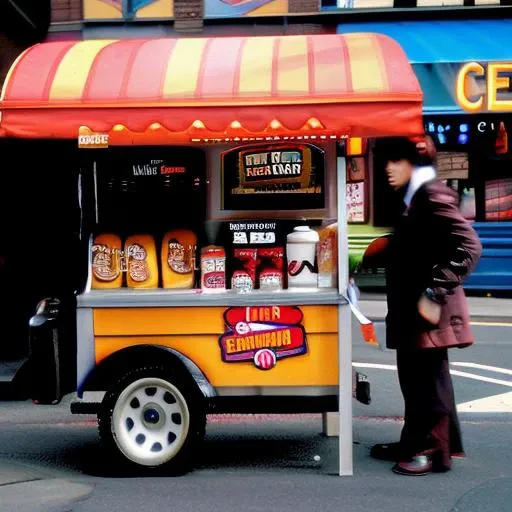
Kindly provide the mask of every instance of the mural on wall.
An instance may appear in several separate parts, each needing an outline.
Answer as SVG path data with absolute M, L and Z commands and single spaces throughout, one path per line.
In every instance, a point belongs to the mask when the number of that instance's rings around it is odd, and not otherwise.
M 83 0 L 83 16 L 84 20 L 98 20 L 127 19 L 132 20 L 162 18 L 169 18 L 173 17 L 173 0 Z
M 226 17 L 258 16 L 288 14 L 288 0 L 204 0 L 205 18 Z

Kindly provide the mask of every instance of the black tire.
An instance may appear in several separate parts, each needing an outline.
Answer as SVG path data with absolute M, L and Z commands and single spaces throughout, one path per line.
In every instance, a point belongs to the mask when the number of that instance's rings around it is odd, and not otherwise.
M 145 366 L 134 369 L 121 378 L 111 389 L 107 391 L 98 412 L 98 428 L 101 442 L 117 469 L 123 472 L 160 472 L 172 475 L 181 475 L 191 470 L 205 434 L 206 420 L 205 398 L 191 377 L 176 369 L 159 366 Z

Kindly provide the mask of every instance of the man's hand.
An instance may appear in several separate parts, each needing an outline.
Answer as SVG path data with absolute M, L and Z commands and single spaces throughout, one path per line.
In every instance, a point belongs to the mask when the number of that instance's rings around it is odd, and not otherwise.
M 425 296 L 422 296 L 418 303 L 418 310 L 420 314 L 423 318 L 429 322 L 434 325 L 438 325 L 440 321 L 441 313 L 441 305 L 431 300 Z

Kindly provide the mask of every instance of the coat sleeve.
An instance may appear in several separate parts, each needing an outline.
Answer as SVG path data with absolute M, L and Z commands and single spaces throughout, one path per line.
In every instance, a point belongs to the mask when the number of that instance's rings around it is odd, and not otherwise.
M 482 250 L 482 246 L 477 234 L 470 224 L 462 215 L 459 209 L 458 198 L 454 192 L 449 189 L 439 190 L 429 192 L 429 208 L 432 216 L 436 241 L 434 243 L 439 244 L 437 253 L 439 254 L 438 262 L 432 268 L 430 287 L 435 298 L 440 302 L 444 302 L 444 297 L 452 293 L 453 289 L 461 284 L 472 271 L 480 258 Z

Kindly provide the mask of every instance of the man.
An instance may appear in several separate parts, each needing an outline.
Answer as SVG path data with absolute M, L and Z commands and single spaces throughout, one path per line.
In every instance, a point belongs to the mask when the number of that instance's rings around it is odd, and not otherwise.
M 405 404 L 404 425 L 399 443 L 374 445 L 370 453 L 374 458 L 395 461 L 394 472 L 405 475 L 424 475 L 433 471 L 442 472 L 450 469 L 452 455 L 464 456 L 452 385 L 446 348 L 420 349 L 421 336 L 435 336 L 439 339 L 449 336 L 466 345 L 473 343 L 466 300 L 461 284 L 475 266 L 481 254 L 481 245 L 476 233 L 459 211 L 457 194 L 437 179 L 432 164 L 432 153 L 421 152 L 415 143 L 405 138 L 393 138 L 386 141 L 385 156 L 388 183 L 402 195 L 406 210 L 397 223 L 387 249 L 387 291 L 388 313 L 386 320 L 386 336 L 388 348 L 396 349 L 399 381 Z

